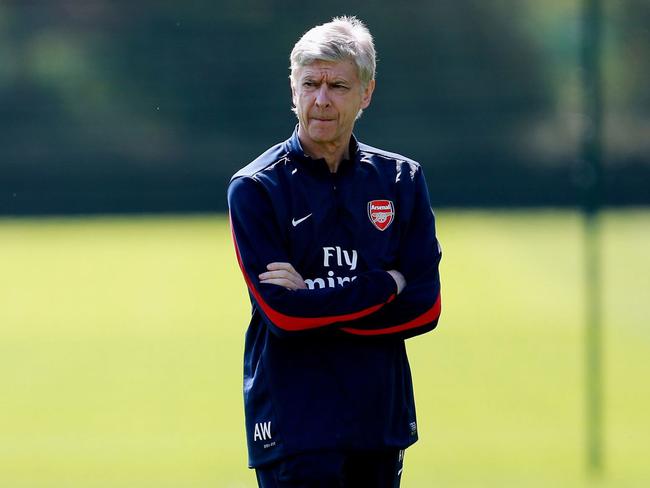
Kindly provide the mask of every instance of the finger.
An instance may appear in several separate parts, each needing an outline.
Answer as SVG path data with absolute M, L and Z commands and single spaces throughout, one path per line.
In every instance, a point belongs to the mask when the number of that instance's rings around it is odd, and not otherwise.
M 278 270 L 276 271 L 270 271 L 262 273 L 259 276 L 260 279 L 279 278 L 285 278 L 290 279 L 291 275 L 293 274 L 285 270 Z
M 281 278 L 271 278 L 273 279 L 268 279 L 260 281 L 261 284 L 270 284 L 284 287 L 291 290 L 295 290 L 299 288 L 295 283 L 289 280 Z
M 306 286 L 303 279 L 296 273 L 291 273 L 285 270 L 278 271 L 272 271 L 263 273 L 259 275 L 260 281 L 272 279 L 282 279 L 290 281 L 294 284 L 296 288 L 305 288 Z
M 293 272 L 295 272 L 295 270 L 291 264 L 292 263 L 284 262 L 272 262 L 267 265 L 267 269 L 271 271 L 276 270 L 285 270 Z
M 279 262 L 275 262 L 267 265 L 268 272 L 263 273 L 258 276 L 261 277 L 266 274 L 274 272 L 283 272 L 287 273 L 291 275 L 300 282 L 304 281 L 302 277 L 290 263 Z M 269 275 L 269 277 L 276 277 L 281 275 Z

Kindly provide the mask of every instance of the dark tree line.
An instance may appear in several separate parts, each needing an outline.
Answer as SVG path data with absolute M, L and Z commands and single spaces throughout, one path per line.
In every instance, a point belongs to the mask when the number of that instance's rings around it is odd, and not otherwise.
M 351 7 L 349 2 L 337 1 L 305 7 L 304 2 L 262 0 L 206 2 L 141 2 L 64 0 L 56 1 L 5 1 L 0 7 L 0 214 L 224 210 L 228 176 L 270 145 L 287 137 L 294 125 L 288 82 L 288 55 L 295 40 L 309 27 L 340 14 L 355 14 L 366 21 L 374 35 L 379 55 L 378 84 L 373 103 L 358 124 L 357 133 L 364 142 L 409 155 L 426 165 L 433 205 L 574 205 L 579 197 L 574 176 L 580 119 L 577 52 L 579 19 L 574 6 L 549 5 L 551 20 L 538 30 L 536 14 L 514 0 L 500 2 L 454 1 L 373 2 L 372 7 Z M 650 180 L 650 160 L 646 128 L 650 127 L 650 101 L 647 83 L 650 73 L 650 8 L 645 0 L 625 0 L 619 8 L 607 10 L 606 73 L 608 96 L 606 138 L 606 196 L 608 203 L 650 203 L 650 193 L 641 182 Z

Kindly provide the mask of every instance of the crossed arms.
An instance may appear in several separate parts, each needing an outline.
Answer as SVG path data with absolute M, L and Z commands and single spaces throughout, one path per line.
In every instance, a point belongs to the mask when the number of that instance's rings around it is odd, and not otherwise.
M 306 289 L 307 286 L 301 275 L 295 270 L 291 263 L 279 262 L 275 262 L 267 265 L 267 271 L 262 273 L 258 277 L 261 284 L 270 284 L 282 286 L 289 290 Z M 399 295 L 406 285 L 405 277 L 398 270 L 388 270 L 387 272 L 392 276 L 395 281 L 397 288 L 397 294 Z
M 436 327 L 440 311 L 440 290 L 438 270 L 440 251 L 435 235 L 435 224 L 423 178 L 418 171 L 414 211 L 398 260 L 400 271 L 375 269 L 359 273 L 355 280 L 341 287 L 314 289 L 308 289 L 302 277 L 291 264 L 281 232 L 272 213 L 273 203 L 261 184 L 249 177 L 232 180 L 228 194 L 232 233 L 238 260 L 253 302 L 272 332 L 280 336 L 335 327 L 344 333 L 365 336 L 396 336 L 405 338 L 424 333 Z M 268 209 L 269 215 L 264 215 L 263 209 Z

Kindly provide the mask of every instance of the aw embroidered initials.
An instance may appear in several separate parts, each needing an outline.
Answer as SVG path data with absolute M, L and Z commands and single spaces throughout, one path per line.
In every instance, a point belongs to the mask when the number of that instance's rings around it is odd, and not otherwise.
M 254 441 L 263 440 L 269 440 L 272 438 L 271 433 L 271 421 L 266 422 L 255 423 L 254 434 Z

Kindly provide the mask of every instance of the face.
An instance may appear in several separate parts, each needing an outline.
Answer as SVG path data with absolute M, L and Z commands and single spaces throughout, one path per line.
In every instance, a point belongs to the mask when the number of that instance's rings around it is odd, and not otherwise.
M 358 111 L 369 106 L 374 86 L 374 79 L 369 83 L 367 88 L 363 91 L 357 72 L 357 67 L 351 59 L 336 62 L 318 61 L 297 69 L 292 87 L 292 97 L 299 121 L 299 134 L 302 142 L 308 145 L 348 145 Z

